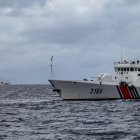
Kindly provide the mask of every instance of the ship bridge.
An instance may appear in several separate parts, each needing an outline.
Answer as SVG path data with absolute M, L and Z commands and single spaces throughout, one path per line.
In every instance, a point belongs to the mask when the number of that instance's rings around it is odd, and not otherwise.
M 135 61 L 131 61 L 129 62 L 125 60 L 122 62 L 115 62 L 114 65 L 114 69 L 117 74 L 127 74 L 132 72 L 135 73 L 140 73 L 140 63 L 138 59 L 135 63 Z
M 124 81 L 128 83 L 132 83 L 136 82 L 140 83 L 140 62 L 139 60 L 135 61 L 131 61 L 123 60 L 125 61 L 118 62 L 114 62 L 114 69 L 116 73 L 113 78 L 114 81 Z

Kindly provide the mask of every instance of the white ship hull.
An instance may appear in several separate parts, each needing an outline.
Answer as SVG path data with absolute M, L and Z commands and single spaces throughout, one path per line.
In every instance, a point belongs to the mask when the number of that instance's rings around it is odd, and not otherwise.
M 116 83 L 110 82 L 106 82 L 102 83 L 94 81 L 72 81 L 54 80 L 49 80 L 49 81 L 54 88 L 54 91 L 57 91 L 58 93 L 62 98 L 62 99 L 69 100 L 94 100 L 119 99 L 139 99 L 140 97 L 140 87 L 137 87 L 125 85 L 119 85 Z

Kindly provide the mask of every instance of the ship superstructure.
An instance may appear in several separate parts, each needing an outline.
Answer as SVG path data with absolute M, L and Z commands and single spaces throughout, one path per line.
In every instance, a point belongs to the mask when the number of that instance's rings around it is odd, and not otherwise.
M 119 62 L 114 63 L 114 69 L 116 73 L 114 77 L 113 76 L 114 81 L 121 82 L 123 81 L 130 85 L 136 85 L 134 86 L 138 85 L 137 86 L 139 85 L 140 87 L 140 65 L 139 60 L 135 61 L 129 61 L 123 60 L 125 61 Z

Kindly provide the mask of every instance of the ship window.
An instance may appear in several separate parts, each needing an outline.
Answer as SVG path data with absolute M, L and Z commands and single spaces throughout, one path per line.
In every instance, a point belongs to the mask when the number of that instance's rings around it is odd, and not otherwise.
M 124 68 L 124 71 L 126 71 L 126 68 Z
M 118 71 L 120 71 L 120 68 L 118 68 Z
M 135 71 L 137 71 L 137 68 L 135 68 Z
M 121 71 L 123 71 L 123 68 L 121 68 Z
M 140 68 L 138 68 L 138 71 L 140 71 Z
M 129 68 L 127 68 L 127 71 L 129 71 Z
M 140 76 L 140 74 L 137 75 Z
M 131 66 L 130 71 L 134 71 L 134 67 L 133 69 Z

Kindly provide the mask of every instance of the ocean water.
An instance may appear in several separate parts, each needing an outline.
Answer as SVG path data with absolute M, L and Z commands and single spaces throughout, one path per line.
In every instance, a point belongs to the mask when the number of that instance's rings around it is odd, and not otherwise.
M 0 86 L 0 140 L 140 140 L 140 100 L 131 100 L 93 101 L 64 101 L 56 94 L 52 92 L 52 87 L 49 85 L 11 85 L 7 86 Z

